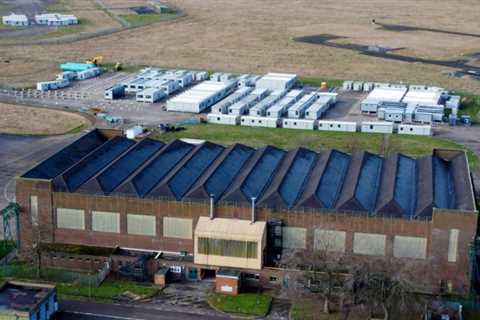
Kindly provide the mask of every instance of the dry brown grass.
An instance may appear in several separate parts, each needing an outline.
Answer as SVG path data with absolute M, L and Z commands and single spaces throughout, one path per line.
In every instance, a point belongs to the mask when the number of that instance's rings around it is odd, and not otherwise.
M 90 121 L 81 115 L 69 112 L 56 110 L 15 105 L 0 103 L 0 133 L 16 134 L 45 135 L 61 134 L 90 125 Z
M 452 78 L 445 74 L 450 68 L 393 61 L 364 56 L 348 50 L 329 48 L 294 42 L 293 37 L 325 33 L 349 37 L 349 42 L 407 48 L 401 54 L 438 58 L 457 58 L 467 53 L 480 51 L 480 42 L 478 38 L 427 32 L 393 32 L 379 30 L 369 22 L 373 18 L 381 22 L 442 29 L 461 32 L 479 33 L 480 25 L 478 14 L 480 7 L 478 0 L 407 0 L 401 1 L 379 0 L 360 0 L 356 1 L 336 0 L 298 0 L 293 2 L 288 0 L 245 0 L 241 1 L 221 0 L 173 0 L 174 4 L 187 12 L 188 17 L 70 44 L 43 46 L 13 47 L 0 47 L 0 56 L 15 57 L 15 63 L 32 58 L 40 62 L 30 66 L 33 70 L 42 69 L 53 62 L 58 63 L 68 60 L 81 60 L 101 53 L 107 60 L 135 64 L 153 64 L 163 66 L 259 73 L 270 71 L 294 72 L 303 75 L 342 79 L 360 79 L 382 81 L 409 81 L 441 85 L 449 88 L 480 92 L 480 82 L 467 78 Z M 0 73 L 0 82 L 8 81 L 16 70 Z M 54 67 L 50 74 L 54 76 Z M 124 1 L 129 4 L 133 1 Z

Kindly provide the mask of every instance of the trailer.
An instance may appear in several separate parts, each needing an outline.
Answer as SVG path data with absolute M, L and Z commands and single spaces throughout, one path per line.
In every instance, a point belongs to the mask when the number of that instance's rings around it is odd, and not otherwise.
M 356 132 L 357 130 L 357 123 L 355 122 L 341 121 L 337 121 L 319 120 L 318 123 L 318 130 L 323 131 L 330 131 L 351 132 Z
M 284 118 L 282 123 L 282 127 L 285 128 L 293 129 L 314 130 L 315 128 L 316 120 L 300 119 L 292 119 Z
M 320 95 L 316 101 L 308 108 L 306 109 L 305 114 L 305 118 L 307 119 L 316 120 L 321 118 L 328 110 L 333 103 L 333 97 L 328 95 Z
M 361 132 L 368 133 L 393 133 L 393 127 L 394 127 L 393 123 L 389 122 L 383 122 L 377 121 L 379 122 L 362 122 L 361 127 Z
M 275 104 L 268 109 L 266 113 L 267 118 L 268 117 L 277 118 L 281 118 L 287 111 L 290 106 L 300 99 L 303 94 L 303 90 L 292 90 L 285 95 L 285 97 L 280 100 Z
M 262 127 L 277 128 L 281 122 L 281 120 L 280 119 L 264 117 L 246 116 L 242 116 L 240 122 L 241 125 L 243 126 Z
M 428 125 L 417 125 L 405 124 L 402 124 L 398 125 L 398 134 L 414 135 L 431 136 L 432 134 L 432 126 Z
M 123 85 L 116 85 L 106 89 L 104 93 L 104 99 L 113 100 L 118 99 L 124 96 L 125 96 L 125 89 Z
M 303 118 L 305 113 L 305 110 L 313 104 L 319 96 L 316 92 L 314 92 L 304 96 L 294 104 L 288 109 L 288 118 L 297 118 L 295 119 Z
M 92 78 L 97 76 L 101 74 L 101 69 L 97 67 L 93 68 L 82 71 L 77 72 L 77 79 L 80 80 L 84 80 Z
M 230 96 L 228 96 L 210 108 L 212 113 L 221 114 L 227 114 L 228 112 L 228 107 L 241 100 L 253 91 L 253 88 L 247 87 L 242 87 L 233 92 Z
M 165 92 L 161 89 L 157 88 L 148 88 L 144 90 L 136 93 L 136 102 L 154 103 L 160 100 L 166 96 Z
M 252 107 L 249 111 L 249 115 L 252 116 L 256 116 L 260 117 L 265 116 L 266 112 L 266 110 L 281 99 L 287 93 L 286 90 L 277 90 L 275 91 L 274 91 L 268 96 Z M 268 93 L 268 89 L 259 88 L 254 90 L 252 94 L 258 90 L 266 90 Z
M 221 114 L 215 113 L 211 113 L 207 115 L 207 122 L 210 123 L 218 124 L 233 125 L 238 125 L 240 122 L 240 116 L 236 115 Z
M 37 84 L 37 90 L 42 91 L 56 90 L 59 89 L 66 87 L 70 85 L 70 81 L 69 81 L 66 79 L 58 79 L 53 81 L 39 82 Z

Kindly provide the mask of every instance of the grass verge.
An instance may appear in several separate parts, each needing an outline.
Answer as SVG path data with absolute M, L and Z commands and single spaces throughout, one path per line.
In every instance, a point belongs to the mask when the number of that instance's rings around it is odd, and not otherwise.
M 58 1 L 47 6 L 46 11 L 50 13 L 66 13 L 71 11 L 71 10 L 68 5 L 66 0 L 58 0 Z
M 471 117 L 473 123 L 479 124 L 480 122 L 480 96 L 468 93 L 460 93 L 461 97 L 462 97 L 459 111 L 459 115 L 467 115 Z
M 75 299 L 91 299 L 98 301 L 110 302 L 117 299 L 123 295 L 134 296 L 140 299 L 144 299 L 152 297 L 159 293 L 159 289 L 151 287 L 141 286 L 133 282 L 121 280 L 106 280 L 97 288 L 93 287 L 81 286 L 64 283 L 57 283 L 57 290 L 60 298 Z
M 300 84 L 305 85 L 317 86 L 320 87 L 322 83 L 322 82 L 326 82 L 329 88 L 330 87 L 341 87 L 343 83 L 343 80 L 333 79 L 329 79 L 314 77 L 299 77 L 298 80 Z
M 147 25 L 158 22 L 173 19 L 175 18 L 180 14 L 176 13 L 162 13 L 160 14 L 154 13 L 150 14 L 133 14 L 121 15 L 119 16 L 130 24 L 130 27 L 138 27 Z
M 4 257 L 12 251 L 16 246 L 15 241 L 7 240 L 1 240 L 0 243 L 0 259 Z
M 245 293 L 234 296 L 230 296 L 218 294 L 211 294 L 208 298 L 208 302 L 211 307 L 218 310 L 228 313 L 250 316 L 265 316 L 269 311 L 272 300 L 271 296 L 264 294 L 248 293 Z
M 151 137 L 168 141 L 180 138 L 186 138 L 203 139 L 225 145 L 239 143 L 257 147 L 271 145 L 281 148 L 288 149 L 299 147 L 305 147 L 315 150 L 336 149 L 347 152 L 353 152 L 359 150 L 366 150 L 373 153 L 386 154 L 397 152 L 412 156 L 422 156 L 431 154 L 433 148 L 441 148 L 467 150 L 471 167 L 476 169 L 480 165 L 479 160 L 475 154 L 463 146 L 450 141 L 433 137 L 397 135 L 355 133 L 285 129 L 259 128 L 210 124 L 200 124 L 196 125 L 184 125 L 187 130 L 175 132 L 155 134 Z

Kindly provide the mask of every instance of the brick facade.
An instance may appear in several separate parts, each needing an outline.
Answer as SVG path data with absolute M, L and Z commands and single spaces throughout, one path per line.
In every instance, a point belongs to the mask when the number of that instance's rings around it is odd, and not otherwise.
M 183 251 L 193 253 L 194 240 L 162 237 L 163 217 L 167 216 L 193 219 L 194 230 L 199 216 L 209 216 L 209 204 L 197 202 L 181 202 L 161 200 L 120 197 L 97 196 L 75 193 L 63 193 L 53 192 L 49 181 L 17 179 L 17 200 L 21 207 L 20 222 L 20 236 L 22 249 L 29 249 L 39 236 L 42 242 L 52 242 L 109 247 L 121 247 L 178 252 Z M 286 226 L 306 228 L 306 250 L 313 250 L 314 228 L 346 231 L 345 254 L 353 256 L 353 237 L 355 232 L 376 233 L 386 235 L 386 258 L 393 260 L 393 240 L 395 235 L 427 238 L 427 259 L 404 259 L 434 287 L 438 287 L 441 281 L 451 282 L 454 290 L 458 292 L 468 291 L 470 284 L 470 275 L 469 252 L 471 243 L 476 233 L 477 221 L 477 212 L 433 209 L 432 220 L 409 220 L 400 218 L 370 217 L 348 213 L 273 210 L 264 208 L 256 208 L 256 219 L 260 221 L 268 221 L 272 219 L 282 219 Z M 155 215 L 157 235 L 153 237 L 127 234 L 127 213 Z M 93 232 L 91 228 L 91 210 L 120 212 L 120 233 L 111 233 Z M 56 213 L 54 208 L 85 209 L 85 230 L 76 230 L 56 229 Z M 216 217 L 250 220 L 252 208 L 220 205 L 214 209 Z M 449 233 L 451 229 L 459 229 L 457 262 L 448 262 Z M 40 229 L 31 225 L 29 202 L 30 195 L 38 195 Z M 360 258 L 372 259 L 377 257 L 363 256 Z

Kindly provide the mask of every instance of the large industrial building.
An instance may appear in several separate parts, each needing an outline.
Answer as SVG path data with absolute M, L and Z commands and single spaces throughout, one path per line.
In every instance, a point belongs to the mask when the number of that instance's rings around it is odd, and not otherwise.
M 111 248 L 153 253 L 158 266 L 168 266 L 190 278 L 199 278 L 227 272 L 223 268 L 234 268 L 251 280 L 266 285 L 281 285 L 286 272 L 279 263 L 282 254 L 292 250 L 321 250 L 328 241 L 328 250 L 357 259 L 385 259 L 406 264 L 422 277 L 421 287 L 436 292 L 442 289 L 465 293 L 471 286 L 470 251 L 477 229 L 477 215 L 468 161 L 464 151 L 435 150 L 429 155 L 416 159 L 396 153 L 384 157 L 362 151 L 351 154 L 333 150 L 319 152 L 302 148 L 283 150 L 269 146 L 256 149 L 240 144 L 224 146 L 208 142 L 193 144 L 178 140 L 166 143 L 149 139 L 138 141 L 126 139 L 118 131 L 95 130 L 88 133 L 17 178 L 16 199 L 20 206 L 20 240 L 22 250 L 28 250 L 37 242 Z M 61 256 L 56 256 L 55 264 L 60 264 Z

